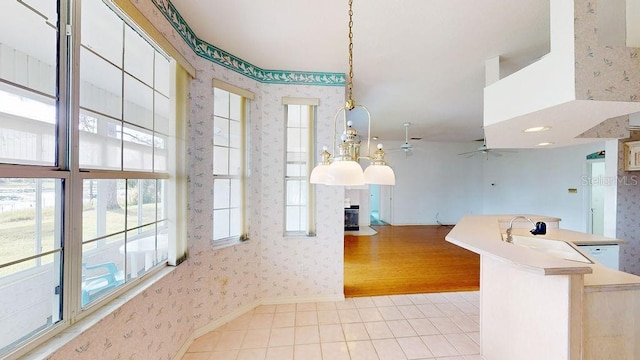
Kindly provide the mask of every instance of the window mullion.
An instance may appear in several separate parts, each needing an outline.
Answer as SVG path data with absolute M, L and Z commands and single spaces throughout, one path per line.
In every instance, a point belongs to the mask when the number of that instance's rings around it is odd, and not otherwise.
M 60 73 L 60 79 L 66 85 L 60 87 L 60 94 L 64 93 L 66 98 L 63 106 L 59 106 L 59 111 L 66 110 L 65 116 L 58 119 L 66 128 L 65 147 L 62 167 L 69 171 L 69 180 L 64 186 L 63 224 L 64 232 L 64 260 L 65 280 L 63 284 L 64 303 L 69 305 L 64 307 L 63 317 L 73 323 L 80 312 L 80 304 L 79 299 L 82 279 L 81 260 L 82 249 L 81 238 L 81 221 L 79 224 L 82 214 L 82 181 L 79 177 L 79 132 L 78 134 L 80 96 L 78 91 L 80 83 L 80 67 L 81 19 L 81 3 L 69 1 L 69 23 L 71 29 L 66 56 L 59 59 L 64 66 L 59 67 L 67 70 Z M 60 33 L 65 35 L 65 31 L 61 29 Z

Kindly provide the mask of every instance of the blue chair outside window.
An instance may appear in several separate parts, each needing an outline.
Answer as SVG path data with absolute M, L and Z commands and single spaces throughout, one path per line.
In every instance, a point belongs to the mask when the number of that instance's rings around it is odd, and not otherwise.
M 83 276 L 82 287 L 82 306 L 85 306 L 95 299 L 105 294 L 114 288 L 124 283 L 124 273 L 112 262 L 92 265 L 83 264 L 84 271 L 92 271 L 102 269 L 102 273 L 88 277 Z

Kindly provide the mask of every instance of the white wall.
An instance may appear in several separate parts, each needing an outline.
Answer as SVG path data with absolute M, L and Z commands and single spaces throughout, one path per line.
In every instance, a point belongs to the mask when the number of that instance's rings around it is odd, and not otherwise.
M 604 142 L 591 144 L 551 149 L 537 149 L 523 150 L 487 161 L 485 165 L 485 178 L 483 186 L 483 213 L 527 213 L 561 217 L 560 227 L 577 231 L 587 231 L 587 189 L 585 185 L 586 165 L 586 155 L 604 149 Z M 577 189 L 577 193 L 568 193 L 570 188 Z
M 436 224 L 436 213 L 441 223 L 454 224 L 465 214 L 494 214 L 527 213 L 561 217 L 561 228 L 587 232 L 587 190 L 584 185 L 586 172 L 586 155 L 604 149 L 604 142 L 552 149 L 528 149 L 487 158 L 479 155 L 468 158 L 456 154 L 474 149 L 481 144 L 477 142 L 459 143 L 448 143 L 415 141 L 413 156 L 405 158 L 403 153 L 391 152 L 386 158 L 396 173 L 397 182 L 392 191 L 392 225 L 415 224 Z M 392 149 L 400 146 L 395 143 L 385 143 L 385 147 Z M 576 188 L 578 193 L 568 193 L 569 188 Z
M 482 195 L 483 159 L 467 158 L 456 154 L 476 149 L 481 144 L 477 142 L 452 143 L 413 141 L 413 155 L 405 156 L 404 152 L 390 150 L 385 158 L 396 174 L 396 186 L 391 189 L 391 217 L 381 219 L 395 225 L 418 224 L 437 224 L 436 220 L 446 224 L 452 224 L 458 221 L 464 214 L 477 213 L 481 210 Z M 402 142 L 385 142 L 385 149 L 398 149 Z M 381 191 L 381 209 L 384 208 L 384 199 Z

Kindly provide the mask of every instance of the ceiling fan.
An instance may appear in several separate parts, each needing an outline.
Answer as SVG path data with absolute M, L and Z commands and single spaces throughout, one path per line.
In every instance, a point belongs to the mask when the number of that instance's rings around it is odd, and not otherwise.
M 409 132 L 409 127 L 411 124 L 410 122 L 406 122 L 403 124 L 405 128 L 405 143 L 401 145 L 399 149 L 394 149 L 396 150 L 400 150 L 404 151 L 406 157 L 413 155 L 413 146 L 409 141 L 409 137 L 408 130 Z
M 487 147 L 486 142 L 486 138 L 476 140 L 484 143 L 475 150 L 458 154 L 459 155 L 466 155 L 467 158 L 472 157 L 478 155 L 484 155 L 488 160 L 489 155 L 498 157 L 503 155 L 503 153 L 515 152 L 514 150 L 502 149 L 492 149 Z

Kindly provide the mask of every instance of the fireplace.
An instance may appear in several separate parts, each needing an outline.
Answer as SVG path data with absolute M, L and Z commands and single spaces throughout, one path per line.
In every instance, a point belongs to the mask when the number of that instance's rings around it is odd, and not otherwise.
M 344 231 L 359 231 L 359 205 L 353 205 L 348 208 L 344 208 Z

